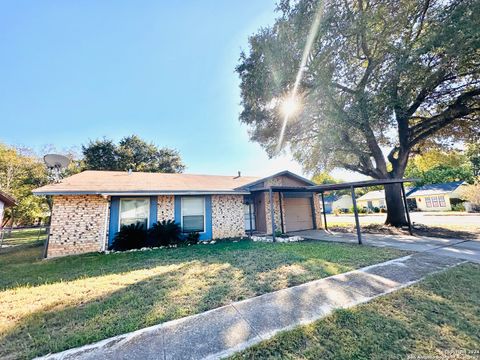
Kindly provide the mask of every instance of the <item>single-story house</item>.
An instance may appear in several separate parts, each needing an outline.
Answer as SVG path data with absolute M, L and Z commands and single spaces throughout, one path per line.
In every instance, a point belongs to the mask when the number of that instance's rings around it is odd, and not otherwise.
M 460 188 L 466 183 L 462 181 L 457 181 L 455 182 L 425 185 L 414 189 L 406 196 L 410 199 L 414 199 L 417 209 L 423 211 L 447 211 L 452 210 L 452 203 L 461 202 Z
M 386 208 L 385 195 L 385 194 L 384 190 L 378 190 L 374 191 L 371 191 L 356 199 L 358 209 L 359 208 L 366 208 L 370 209 L 377 208 L 381 209 L 382 208 Z
M 321 228 L 321 209 L 319 196 L 310 192 L 272 192 L 273 207 L 270 207 L 270 194 L 267 189 L 272 186 L 293 188 L 315 185 L 310 181 L 287 170 L 265 178 L 241 176 L 226 176 L 106 171 L 85 171 L 64 179 L 60 182 L 44 186 L 33 191 L 37 195 L 49 195 L 53 197 L 49 243 L 47 256 L 52 257 L 105 250 L 111 245 L 114 237 L 122 225 L 142 223 L 149 227 L 155 222 L 170 219 L 180 224 L 183 232 L 200 232 L 200 240 L 207 240 L 243 236 L 249 230 L 268 234 L 272 232 L 272 217 L 274 218 L 275 228 L 284 232 Z
M 353 206 L 351 195 L 332 195 L 328 196 L 325 196 L 324 200 L 325 204 L 325 213 L 329 213 L 328 214 L 332 213 L 336 210 L 342 210 L 346 211 L 350 210 Z
M 0 191 L 0 229 L 3 223 L 3 217 L 5 208 L 14 206 L 16 203 L 15 199 L 9 195 L 4 192 Z

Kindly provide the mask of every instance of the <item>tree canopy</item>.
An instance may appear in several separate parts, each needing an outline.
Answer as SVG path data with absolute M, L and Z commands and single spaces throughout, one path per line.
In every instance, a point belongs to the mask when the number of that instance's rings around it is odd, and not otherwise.
M 240 62 L 236 69 L 241 79 L 242 109 L 240 120 L 249 126 L 251 139 L 261 144 L 271 156 L 277 155 L 279 149 L 289 147 L 297 160 L 308 170 L 315 172 L 340 167 L 379 179 L 403 177 L 411 152 L 427 146 L 447 147 L 453 142 L 467 138 L 480 130 L 480 2 L 476 0 L 388 0 L 375 2 L 366 0 L 328 1 L 304 0 L 294 1 L 282 0 L 278 6 L 279 16 L 273 26 L 263 28 L 249 39 L 250 51 L 241 53 Z M 401 204 L 399 187 L 386 187 L 386 198 L 389 211 L 387 222 L 395 225 L 406 222 L 399 208 Z M 319 24 L 310 37 L 312 24 Z M 292 102 L 297 104 L 294 112 L 292 106 L 284 108 Z M 306 46 L 310 47 L 308 53 L 303 53 Z
M 410 178 L 416 178 L 420 180 L 415 185 L 420 186 L 427 184 L 431 184 L 458 181 L 465 181 L 469 183 L 473 183 L 475 178 L 472 165 L 467 155 L 456 151 L 447 152 L 436 150 L 430 150 L 422 154 L 415 155 L 408 164 L 405 173 L 405 177 Z
M 43 185 L 48 182 L 48 175 L 44 164 L 37 158 L 23 149 L 17 149 L 0 143 L 0 189 L 16 199 L 17 204 L 14 208 L 14 219 L 15 223 L 26 224 L 30 224 L 37 220 L 48 216 L 49 206 L 43 197 L 34 196 L 31 192 L 32 189 Z M 12 208 L 6 208 L 2 226 L 12 220 Z
M 130 170 L 148 172 L 179 173 L 184 171 L 185 167 L 177 150 L 166 148 L 160 148 L 153 144 L 147 142 L 135 135 L 122 138 L 117 146 L 112 140 L 104 138 L 91 141 L 86 145 L 82 146 L 82 150 L 84 158 L 84 168 L 90 170 L 112 170 L 125 171 Z

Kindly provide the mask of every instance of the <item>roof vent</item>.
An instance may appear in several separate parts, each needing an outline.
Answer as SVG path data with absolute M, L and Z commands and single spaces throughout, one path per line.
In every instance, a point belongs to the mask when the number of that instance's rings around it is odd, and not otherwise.
M 241 176 L 241 171 L 238 171 L 238 176 L 234 177 L 236 178 L 240 178 Z

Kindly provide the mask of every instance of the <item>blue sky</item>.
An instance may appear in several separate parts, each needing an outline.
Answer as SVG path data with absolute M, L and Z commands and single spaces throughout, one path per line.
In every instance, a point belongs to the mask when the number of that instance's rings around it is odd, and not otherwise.
M 270 161 L 259 145 L 249 142 L 246 127 L 239 123 L 240 101 L 238 77 L 234 71 L 241 49 L 246 49 L 248 36 L 262 26 L 270 25 L 274 19 L 275 0 L 261 0 L 147 1 L 0 1 L 0 119 L 2 126 L 0 142 L 31 147 L 39 151 L 45 144 L 53 144 L 59 150 L 83 144 L 89 140 L 105 136 L 117 140 L 126 135 L 136 134 L 159 145 L 179 149 L 190 173 L 233 174 L 240 169 L 244 174 L 265 175 L 284 168 L 301 173 L 300 166 L 284 156 Z

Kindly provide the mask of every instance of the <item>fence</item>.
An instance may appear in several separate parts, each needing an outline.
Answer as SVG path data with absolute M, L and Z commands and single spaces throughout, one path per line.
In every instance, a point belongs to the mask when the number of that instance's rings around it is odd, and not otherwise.
M 8 247 L 31 244 L 31 243 L 46 240 L 48 236 L 49 232 L 49 226 L 33 226 L 31 227 L 26 227 L 4 228 L 0 229 L 0 251 L 4 247 Z M 45 245 L 47 242 L 45 241 Z

